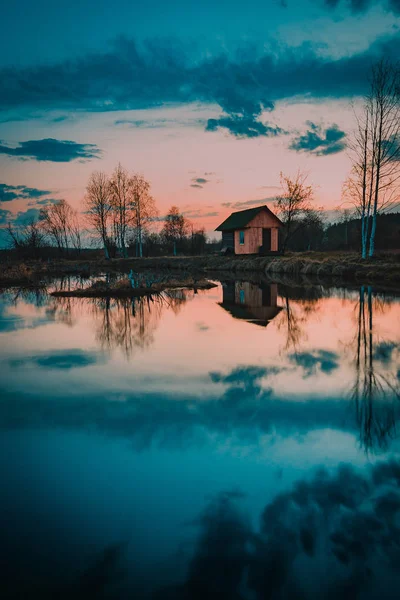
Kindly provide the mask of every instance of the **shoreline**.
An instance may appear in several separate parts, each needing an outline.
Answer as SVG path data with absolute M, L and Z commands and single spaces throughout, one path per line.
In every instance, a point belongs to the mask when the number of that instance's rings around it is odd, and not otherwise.
M 181 282 L 160 284 L 154 287 L 139 287 L 135 288 L 129 287 L 116 287 L 98 286 L 90 288 L 78 288 L 74 290 L 63 290 L 51 292 L 50 295 L 54 297 L 68 297 L 91 298 L 135 298 L 147 296 L 156 296 L 169 291 L 182 289 L 187 290 L 193 290 L 195 291 L 212 289 L 218 285 L 206 280 L 194 283 L 189 283 Z
M 131 269 L 136 272 L 155 271 L 163 273 L 179 271 L 184 274 L 209 276 L 213 273 L 226 273 L 232 275 L 244 275 L 248 273 L 258 273 L 269 278 L 285 276 L 298 279 L 306 278 L 309 284 L 316 283 L 376 285 L 400 289 L 400 255 L 393 254 L 380 256 L 364 261 L 357 255 L 341 253 L 337 254 L 311 252 L 309 253 L 295 253 L 278 257 L 205 255 L 199 256 L 133 258 L 89 261 L 60 259 L 51 261 L 14 261 L 0 265 L 0 288 L 22 286 L 20 287 L 44 285 L 56 277 L 74 277 L 86 279 L 108 273 L 128 273 Z

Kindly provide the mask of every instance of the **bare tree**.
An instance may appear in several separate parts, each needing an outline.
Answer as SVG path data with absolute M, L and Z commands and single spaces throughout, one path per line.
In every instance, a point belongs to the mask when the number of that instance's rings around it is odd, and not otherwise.
M 165 219 L 165 222 L 161 234 L 167 243 L 173 243 L 174 256 L 176 253 L 176 244 L 184 239 L 189 231 L 189 223 L 180 212 L 178 206 L 172 206 L 169 211 Z
M 127 258 L 126 239 L 129 224 L 132 222 L 132 183 L 127 171 L 119 163 L 113 173 L 110 180 L 110 199 L 116 230 L 116 239 L 123 257 Z
M 114 233 L 112 229 L 112 206 L 110 184 L 108 177 L 104 172 L 95 171 L 91 175 L 86 189 L 86 193 L 84 201 L 86 210 L 87 221 L 96 233 L 103 244 L 106 258 L 110 258 L 110 255 L 113 244 Z
M 275 207 L 284 225 L 284 235 L 282 243 L 282 252 L 286 250 L 288 241 L 294 234 L 304 224 L 304 219 L 311 210 L 311 203 L 314 198 L 314 190 L 313 186 L 307 184 L 308 174 L 304 173 L 299 170 L 294 178 L 281 173 L 280 177 L 282 190 L 282 194 L 278 196 L 275 203 Z
M 37 258 L 39 254 L 39 249 L 45 245 L 45 237 L 39 222 L 33 219 L 25 224 L 17 226 L 8 223 L 6 230 L 9 240 L 9 244 L 19 255 L 31 258 Z
M 356 114 L 356 130 L 350 144 L 353 165 L 351 173 L 344 187 L 344 195 L 354 203 L 361 220 L 361 241 L 362 257 L 373 256 L 375 251 L 375 241 L 377 222 L 377 215 L 388 211 L 398 203 L 400 198 L 400 70 L 398 65 L 394 65 L 382 58 L 371 70 L 370 89 L 364 100 L 363 108 L 360 115 Z
M 156 208 L 154 199 L 150 193 L 150 183 L 140 174 L 135 174 L 130 178 L 131 199 L 132 221 L 132 226 L 135 231 L 137 242 L 138 254 L 141 258 L 143 254 L 143 235 L 149 223 L 157 216 L 158 212 Z
M 52 206 L 42 208 L 39 215 L 39 219 L 46 235 L 58 248 L 60 252 L 68 248 L 68 244 L 65 241 L 65 212 L 63 206 L 50 205 Z
M 49 206 L 42 208 L 40 212 L 39 219 L 43 230 L 47 237 L 59 248 L 60 252 L 68 252 L 71 246 L 78 250 L 81 250 L 81 236 L 78 215 L 77 211 L 65 200 L 61 200 Z
M 375 248 L 376 220 L 378 211 L 386 210 L 398 201 L 399 197 L 400 169 L 400 70 L 398 65 L 393 65 L 383 58 L 372 70 L 371 91 L 371 108 L 374 126 L 375 150 L 373 157 L 375 165 L 375 175 L 371 230 L 369 248 L 369 256 L 373 256 Z
M 370 142 L 374 148 L 375 143 L 373 139 L 370 140 L 371 118 L 371 111 L 370 98 L 366 97 L 363 112 L 360 116 L 355 111 L 356 125 L 356 129 L 352 140 L 350 140 L 349 145 L 353 163 L 351 172 L 344 184 L 342 194 L 344 200 L 350 202 L 354 207 L 361 221 L 361 247 L 362 257 L 366 259 L 367 251 L 367 244 L 369 229 L 371 206 L 373 174 L 374 165 L 370 163 L 371 150 L 369 147 Z
M 71 243 L 74 249 L 79 253 L 81 252 L 82 248 L 82 235 L 78 211 L 72 209 L 69 222 L 69 232 Z

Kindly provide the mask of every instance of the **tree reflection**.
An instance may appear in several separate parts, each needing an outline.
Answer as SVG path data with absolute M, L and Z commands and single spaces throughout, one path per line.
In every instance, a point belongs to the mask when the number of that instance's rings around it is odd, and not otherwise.
M 96 319 L 96 337 L 103 349 L 111 350 L 115 348 L 120 348 L 127 358 L 131 356 L 135 348 L 148 348 L 154 340 L 154 333 L 158 326 L 163 308 L 163 298 L 151 299 L 147 297 L 128 299 L 113 299 L 107 298 L 94 301 L 92 305 L 93 313 Z
M 387 448 L 388 442 L 395 436 L 396 422 L 398 417 L 400 396 L 399 383 L 395 375 L 386 368 L 391 357 L 383 354 L 384 360 L 380 354 L 383 347 L 393 350 L 396 345 L 386 342 L 382 345 L 377 342 L 374 327 L 373 315 L 375 310 L 382 310 L 383 306 L 379 299 L 373 297 L 371 285 L 366 290 L 363 285 L 360 290 L 357 311 L 356 353 L 354 361 L 356 375 L 351 394 L 354 403 L 357 422 L 360 434 L 360 443 L 366 452 Z
M 322 297 L 321 293 L 313 291 L 309 296 L 306 287 L 301 294 L 298 288 L 293 288 L 287 285 L 281 285 L 279 289 L 280 295 L 283 302 L 283 308 L 278 321 L 278 330 L 285 333 L 285 340 L 284 351 L 292 350 L 297 353 L 301 342 L 305 340 L 307 336 L 305 329 L 305 325 L 309 318 L 318 308 L 319 302 Z
M 91 315 L 94 319 L 95 335 L 102 349 L 110 351 L 117 348 L 121 349 L 127 358 L 131 356 L 136 348 L 143 349 L 147 348 L 154 342 L 154 334 L 158 326 L 164 310 L 170 309 L 176 314 L 192 293 L 182 290 L 171 290 L 158 295 L 132 298 L 98 298 L 91 299 L 65 298 L 61 297 L 54 299 L 51 309 L 58 321 L 71 326 L 76 319 L 77 313 L 81 314 L 85 309 L 90 311 Z

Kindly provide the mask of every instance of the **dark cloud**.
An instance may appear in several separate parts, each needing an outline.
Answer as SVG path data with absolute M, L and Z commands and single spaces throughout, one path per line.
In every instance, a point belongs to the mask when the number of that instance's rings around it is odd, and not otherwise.
M 7 223 L 10 219 L 12 215 L 11 211 L 3 209 L 0 208 L 0 225 L 3 225 Z
M 315 374 L 319 370 L 324 373 L 329 374 L 331 373 L 339 367 L 339 357 L 336 353 L 321 349 L 311 352 L 302 352 L 289 355 L 289 359 L 301 367 L 304 371 L 304 377 L 306 378 Z
M 13 219 L 13 225 L 17 226 L 25 225 L 33 221 L 37 221 L 40 213 L 40 209 L 36 208 L 29 208 L 25 211 L 19 211 Z
M 220 214 L 216 211 L 209 211 L 207 212 L 201 209 L 196 209 L 198 210 L 191 210 L 183 211 L 183 213 L 182 213 L 186 218 L 191 219 L 198 219 L 217 216 Z
M 346 143 L 345 141 L 346 133 L 343 131 L 335 124 L 325 129 L 321 126 L 307 120 L 307 125 L 309 128 L 306 133 L 293 139 L 289 147 L 291 149 L 300 152 L 304 151 L 317 156 L 324 156 L 341 152 L 346 148 Z
M 102 356 L 95 352 L 90 352 L 79 349 L 73 349 L 69 350 L 52 351 L 51 355 L 41 354 L 24 357 L 16 359 L 9 359 L 9 365 L 13 368 L 17 368 L 29 366 L 46 369 L 58 369 L 67 370 L 75 368 L 80 368 L 92 365 L 98 363 Z
M 339 5 L 348 6 L 352 13 L 359 13 L 364 12 L 373 4 L 373 0 L 324 0 L 325 6 L 331 9 L 336 9 Z
M 61 201 L 58 199 L 51 198 L 47 198 L 45 199 L 39 200 L 35 202 L 35 205 L 48 206 L 46 205 L 56 204 Z M 34 205 L 32 204 L 28 204 L 28 206 L 30 205 Z
M 203 188 L 205 184 L 209 183 L 210 180 L 203 177 L 193 177 L 192 180 L 191 187 L 196 188 L 202 189 Z
M 384 153 L 387 160 L 394 161 L 400 161 L 400 136 L 391 135 L 387 140 L 383 140 L 382 144 Z
M 64 122 L 71 119 L 70 118 L 70 117 L 66 115 L 63 115 L 56 117 L 51 120 L 51 122 L 56 123 Z
M 219 129 L 225 129 L 237 138 L 250 138 L 262 136 L 269 137 L 274 137 L 285 133 L 285 131 L 279 127 L 269 125 L 258 120 L 260 114 L 249 114 L 251 115 L 224 116 L 217 119 L 209 119 L 206 127 L 206 131 L 216 131 Z
M 32 140 L 21 142 L 15 148 L 4 145 L 0 145 L 0 154 L 3 154 L 24 160 L 31 159 L 38 161 L 65 162 L 76 160 L 84 161 L 100 157 L 101 151 L 95 144 L 83 144 L 65 140 L 58 140 L 49 138 L 40 140 Z
M 52 65 L 18 68 L 4 68 L 0 70 L 0 107 L 4 109 L 26 107 L 96 111 L 105 111 L 149 108 L 172 103 L 198 102 L 218 105 L 223 113 L 220 117 L 207 121 L 207 130 L 225 129 L 237 137 L 255 137 L 277 134 L 276 128 L 261 122 L 263 112 L 272 110 L 276 101 L 305 94 L 318 98 L 340 98 L 363 94 L 368 84 L 367 74 L 372 61 L 382 55 L 395 58 L 399 55 L 400 36 L 397 32 L 391 37 L 384 36 L 373 43 L 367 50 L 337 59 L 322 55 L 308 43 L 296 48 L 286 47 L 277 54 L 273 49 L 259 50 L 250 47 L 235 53 L 221 52 L 212 56 L 203 57 L 200 51 L 187 50 L 182 44 L 153 40 L 141 45 L 132 40 L 118 39 L 107 53 L 93 53 L 80 58 Z
M 400 0 L 389 0 L 388 5 L 389 9 L 393 11 L 396 14 L 400 14 Z
M 400 14 L 400 0 L 323 0 L 325 6 L 329 9 L 333 10 L 339 7 L 346 7 L 354 14 L 358 14 L 363 13 L 369 10 L 372 6 L 377 5 L 382 5 L 387 10 L 392 12 L 396 14 Z
M 42 190 L 35 188 L 30 188 L 23 185 L 14 186 L 0 183 L 0 202 L 4 202 L 11 201 L 17 199 L 37 199 L 50 194 L 50 191 Z
M 115 125 L 126 125 L 133 128 L 156 129 L 160 128 L 164 128 L 169 123 L 174 123 L 173 121 L 166 119 L 162 119 L 146 120 L 142 119 L 138 120 L 130 119 L 119 119 L 114 122 Z
M 221 204 L 221 206 L 234 209 L 243 209 L 257 206 L 261 206 L 274 201 L 277 198 L 273 196 L 274 197 L 269 197 L 258 199 L 239 202 L 231 203 L 233 202 L 225 202 Z
M 196 329 L 199 331 L 207 331 L 211 328 L 208 325 L 203 322 L 197 322 L 196 325 Z

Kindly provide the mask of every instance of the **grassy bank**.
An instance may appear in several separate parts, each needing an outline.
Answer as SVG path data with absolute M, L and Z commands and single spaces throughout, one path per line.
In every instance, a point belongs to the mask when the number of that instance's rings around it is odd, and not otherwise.
M 239 256 L 230 256 L 209 255 L 194 257 L 160 257 L 136 259 L 115 259 L 108 261 L 103 259 L 91 261 L 71 260 L 34 261 L 21 263 L 16 262 L 2 264 L 0 268 L 0 286 L 20 286 L 44 284 L 56 277 L 72 276 L 87 278 L 110 272 L 128 273 L 130 269 L 137 271 L 153 270 L 164 273 L 171 271 L 176 271 L 197 276 L 201 274 L 216 272 L 242 273 L 249 272 L 261 272 L 273 277 L 277 275 L 289 275 L 293 277 L 305 277 L 322 281 L 337 281 L 363 283 L 383 283 L 393 286 L 400 286 L 400 254 L 386 254 L 364 261 L 357 254 L 347 253 L 294 253 L 279 257 Z
M 160 294 L 165 291 L 177 289 L 206 290 L 216 287 L 216 284 L 204 279 L 195 279 L 192 277 L 183 278 L 172 278 L 168 281 L 150 283 L 145 281 L 138 282 L 136 287 L 132 287 L 131 281 L 127 278 L 114 282 L 110 285 L 103 281 L 98 281 L 87 287 L 70 290 L 61 290 L 52 292 L 51 295 L 55 297 L 107 298 L 108 297 L 117 298 L 130 298 L 155 295 Z

